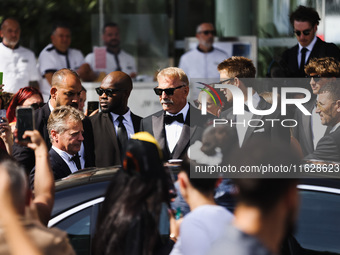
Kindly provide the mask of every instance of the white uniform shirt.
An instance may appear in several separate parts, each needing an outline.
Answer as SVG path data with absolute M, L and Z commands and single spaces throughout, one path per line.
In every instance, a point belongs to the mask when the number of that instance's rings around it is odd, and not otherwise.
M 120 50 L 119 54 L 118 55 L 119 64 L 121 68 L 121 71 L 126 73 L 129 75 L 134 72 L 137 73 L 136 63 L 134 57 L 133 57 L 129 54 L 123 50 Z M 114 54 L 110 53 L 106 51 L 106 69 L 104 70 L 106 74 L 108 74 L 112 72 L 117 70 L 117 65 Z M 85 62 L 86 62 L 90 65 L 93 70 L 98 71 L 102 71 L 95 68 L 95 60 L 94 53 L 89 53 L 85 58 Z
M 38 60 L 39 66 L 39 70 L 42 76 L 49 72 L 54 72 L 63 68 L 69 68 L 73 70 L 77 70 L 84 62 L 84 57 L 81 51 L 75 49 L 69 48 L 67 54 L 64 54 L 57 51 L 52 44 L 48 44 L 41 52 Z M 50 93 L 51 86 L 44 77 L 40 86 L 40 90 L 44 97 L 44 101 L 48 100 Z
M 3 77 L 4 91 L 8 92 L 15 93 L 21 88 L 25 87 L 29 85 L 29 81 L 40 81 L 41 77 L 38 71 L 36 59 L 34 53 L 30 50 L 24 47 L 20 46 L 16 49 L 12 49 L 7 47 L 2 43 L 0 43 L 0 72 L 3 72 Z
M 189 51 L 180 57 L 180 61 L 178 67 L 184 70 L 184 71 L 190 79 L 195 78 L 219 78 L 219 73 L 217 69 L 218 64 L 229 57 L 227 53 L 219 49 L 214 47 L 212 51 L 208 52 L 204 52 L 200 51 L 198 47 Z

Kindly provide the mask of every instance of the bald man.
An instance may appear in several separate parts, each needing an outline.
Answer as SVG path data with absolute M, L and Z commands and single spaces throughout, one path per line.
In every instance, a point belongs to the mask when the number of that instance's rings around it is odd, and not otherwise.
M 51 113 L 56 107 L 68 105 L 78 109 L 79 100 L 82 87 L 80 79 L 77 73 L 70 69 L 61 69 L 54 73 L 52 77 L 52 86 L 50 92 L 50 99 L 47 104 L 35 111 L 35 127 L 40 133 L 44 139 L 49 150 L 52 146 L 47 128 L 47 122 Z M 89 118 L 84 118 L 83 122 L 84 134 L 84 140 L 79 153 L 80 155 L 81 166 L 88 167 L 95 166 L 95 162 L 93 149 L 94 145 L 92 127 Z M 17 145 L 13 147 L 13 157 L 23 164 L 28 172 L 34 167 L 34 157 L 31 157 L 32 151 Z
M 196 33 L 196 37 L 199 43 L 197 47 L 187 52 L 181 56 L 180 61 L 178 67 L 184 70 L 189 79 L 196 78 L 219 78 L 219 74 L 217 70 L 217 65 L 225 59 L 229 57 L 227 53 L 220 49 L 213 47 L 214 37 L 216 35 L 216 31 L 212 23 L 201 23 L 197 28 Z
M 19 45 L 20 35 L 21 31 L 19 22 L 14 18 L 7 18 L 2 22 L 0 34 L 2 39 L 2 43 L 0 43 L 0 71 L 3 72 L 3 77 L 4 91 L 8 92 L 15 93 L 21 88 L 28 86 L 39 88 L 39 81 L 41 77 L 36 66 L 37 65 L 36 60 L 34 53 L 30 50 Z
M 91 117 L 92 126 L 94 131 L 95 153 L 97 167 L 103 167 L 117 165 L 121 164 L 121 159 L 127 140 L 135 133 L 139 131 L 140 122 L 142 118 L 132 113 L 127 105 L 130 94 L 133 87 L 131 77 L 125 73 L 120 71 L 115 71 L 107 75 L 103 80 L 100 87 L 96 88 L 96 91 L 99 96 L 99 100 L 101 108 L 101 112 Z

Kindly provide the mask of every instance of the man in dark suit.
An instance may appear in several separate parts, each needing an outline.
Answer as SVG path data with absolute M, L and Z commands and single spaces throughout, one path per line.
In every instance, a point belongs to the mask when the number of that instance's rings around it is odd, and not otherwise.
M 160 71 L 157 76 L 158 86 L 154 90 L 159 97 L 163 110 L 155 113 L 143 119 L 141 123 L 141 131 L 146 131 L 153 135 L 162 149 L 164 160 L 183 158 L 190 144 L 196 140 L 201 139 L 203 129 L 208 120 L 213 115 L 201 115 L 201 112 L 187 103 L 187 98 L 189 91 L 189 82 L 187 76 L 181 68 L 169 67 Z
M 316 37 L 316 33 L 320 18 L 315 9 L 303 6 L 299 6 L 290 16 L 290 21 L 294 29 L 294 32 L 298 41 L 297 45 L 287 50 L 283 53 L 280 65 L 284 70 L 286 77 L 305 77 L 304 67 L 312 58 L 333 57 L 338 60 L 340 59 L 340 50 L 334 43 L 327 43 Z
M 318 160 L 333 161 L 340 162 L 340 100 L 340 85 L 338 81 L 333 81 L 323 86 L 319 91 L 317 99 L 317 107 L 316 112 L 320 115 L 321 123 L 326 126 L 331 128 L 328 134 L 321 138 L 318 143 L 315 150 L 304 158 L 306 160 L 314 159 Z
M 53 173 L 55 180 L 63 178 L 85 167 L 85 162 L 80 157 L 79 152 L 84 139 L 83 135 L 84 131 L 82 121 L 85 117 L 82 112 L 71 106 L 59 106 L 52 111 L 48 119 L 47 129 L 52 143 L 52 146 L 49 151 L 50 160 Z M 31 174 L 31 181 L 34 176 L 34 169 Z
M 98 94 L 101 108 L 101 112 L 90 117 L 94 133 L 96 164 L 97 167 L 103 167 L 122 164 L 121 160 L 127 140 L 135 133 L 139 131 L 140 123 L 142 118 L 132 113 L 127 105 L 129 96 L 133 87 L 131 77 L 125 73 L 120 71 L 115 71 L 107 75 L 103 80 L 100 87 L 95 89 Z
M 235 86 L 241 90 L 244 96 L 245 108 L 244 114 L 238 115 L 233 114 L 234 107 L 232 107 L 221 113 L 220 117 L 230 121 L 232 123 L 236 123 L 233 125 L 229 125 L 233 127 L 238 140 L 239 146 L 241 147 L 252 139 L 260 136 L 269 137 L 272 142 L 281 142 L 283 141 L 289 143 L 290 139 L 290 132 L 288 127 L 283 127 L 281 124 L 282 117 L 280 111 L 276 110 L 272 113 L 268 115 L 260 115 L 252 114 L 249 110 L 249 97 L 251 97 L 253 107 L 258 110 L 265 110 L 269 109 L 273 106 L 268 103 L 261 97 L 258 94 L 254 89 L 251 89 L 252 94 L 248 96 L 248 87 L 252 87 L 256 72 L 256 70 L 251 60 L 244 57 L 232 57 L 225 60 L 218 65 L 218 69 L 220 73 L 220 79 L 225 81 L 225 83 Z M 228 102 L 233 102 L 233 95 L 229 89 L 225 88 L 222 89 Z M 273 119 L 280 120 L 275 122 L 269 121 Z
M 310 83 L 313 94 L 314 95 L 309 102 L 307 102 L 304 106 L 312 115 L 306 115 L 297 109 L 295 112 L 295 116 L 294 118 L 298 124 L 293 129 L 293 133 L 294 137 L 298 140 L 301 146 L 304 156 L 306 156 L 314 151 L 318 142 L 324 135 L 329 133 L 330 128 L 326 126 L 321 124 L 321 120 L 316 110 L 316 97 L 320 89 L 326 84 L 331 81 L 333 81 L 338 77 L 340 77 L 340 65 L 338 61 L 331 57 L 324 57 L 326 58 L 313 59 L 306 65 L 305 70 L 306 74 L 310 77 Z
M 64 105 L 70 105 L 77 109 L 78 109 L 79 98 L 82 89 L 80 79 L 76 72 L 69 69 L 62 69 L 54 73 L 52 80 L 51 97 L 47 104 L 35 111 L 35 128 L 40 132 L 46 143 L 49 150 L 52 147 L 47 128 L 47 122 L 51 112 L 56 107 Z M 84 133 L 84 141 L 80 153 L 81 159 L 85 161 L 85 167 L 95 166 L 95 159 L 93 150 L 94 146 L 92 126 L 89 119 L 86 117 L 83 121 Z M 14 143 L 13 150 L 13 157 L 25 166 L 25 168 L 29 173 L 34 166 L 35 162 L 32 156 L 33 151 Z

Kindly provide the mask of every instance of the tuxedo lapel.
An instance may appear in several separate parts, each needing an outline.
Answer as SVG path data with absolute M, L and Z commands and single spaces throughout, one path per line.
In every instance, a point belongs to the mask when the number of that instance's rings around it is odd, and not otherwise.
M 52 165 L 52 169 L 54 174 L 55 180 L 60 179 L 69 175 L 72 173 L 65 161 L 64 161 L 56 151 L 51 148 L 49 152 Z
M 253 133 L 256 128 L 256 127 L 260 121 L 257 123 L 254 121 L 252 121 L 252 126 L 248 126 L 247 129 L 243 142 L 244 145 L 247 140 L 248 140 Z M 260 110 L 264 110 L 267 109 L 265 100 L 261 97 L 261 98 L 258 105 L 256 109 Z M 262 120 L 264 117 L 264 115 L 259 115 L 253 114 L 252 118 L 250 119 L 254 120 Z M 247 122 L 246 125 L 248 124 Z
M 164 148 L 163 151 L 167 149 L 167 144 L 165 140 L 165 136 L 164 119 L 164 115 L 162 111 L 161 114 L 158 116 L 152 116 L 152 129 L 154 134 L 153 134 L 155 138 L 159 144 L 160 148 Z
M 301 134 L 305 136 L 307 138 L 303 140 L 305 140 L 307 144 L 307 147 L 311 149 L 313 152 L 314 148 L 313 143 L 313 139 L 311 123 L 311 115 L 307 115 L 303 114 L 301 116 L 302 121 Z M 312 113 L 313 108 L 315 100 L 312 100 L 310 104 L 308 105 L 306 105 L 307 110 Z M 297 108 L 296 110 L 298 110 Z

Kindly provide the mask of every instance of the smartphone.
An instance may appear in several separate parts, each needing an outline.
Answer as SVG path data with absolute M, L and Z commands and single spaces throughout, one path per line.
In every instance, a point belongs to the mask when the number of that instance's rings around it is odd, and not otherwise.
M 35 127 L 34 122 L 34 111 L 32 107 L 28 107 L 18 106 L 16 109 L 16 115 L 17 121 L 16 125 L 17 129 L 17 137 L 19 141 L 30 141 L 30 139 L 29 138 L 23 139 L 22 137 L 25 131 L 28 130 L 34 130 Z
M 91 113 L 99 108 L 99 101 L 88 101 L 87 106 L 88 115 L 89 117 Z

